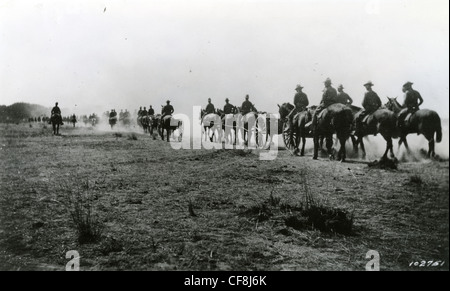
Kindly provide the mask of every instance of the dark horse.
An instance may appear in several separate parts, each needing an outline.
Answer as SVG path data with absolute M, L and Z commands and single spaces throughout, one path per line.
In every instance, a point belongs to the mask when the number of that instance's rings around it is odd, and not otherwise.
M 140 116 L 142 117 L 138 118 L 138 125 L 139 125 L 143 128 L 144 132 L 145 133 L 149 132 L 150 128 L 151 119 L 150 116 L 146 115 L 144 116 Z
M 409 153 L 408 142 L 407 144 L 406 136 L 411 133 L 415 133 L 424 135 L 427 140 L 428 140 L 429 148 L 427 155 L 429 157 L 435 157 L 435 141 L 434 136 L 436 133 L 436 142 L 442 142 L 442 135 L 441 120 L 439 116 L 435 111 L 427 109 L 421 109 L 412 113 L 408 121 L 404 122 L 404 126 L 398 129 L 399 131 L 399 149 L 403 142 L 405 146 Z M 397 98 L 388 98 L 388 102 L 385 104 L 386 108 L 394 112 L 397 117 L 399 112 L 403 109 L 396 99 Z
M 328 154 L 331 159 L 334 159 L 333 149 L 332 151 L 333 139 L 332 137 L 335 132 L 340 144 L 340 148 L 338 152 L 338 159 L 341 161 L 345 161 L 346 157 L 345 145 L 346 141 L 350 136 L 351 127 L 353 122 L 353 114 L 351 109 L 347 106 L 339 103 L 335 103 L 322 110 L 318 115 L 316 127 L 313 129 L 314 151 L 313 159 L 317 159 L 320 144 L 319 143 L 320 135 L 326 138 L 326 146 Z
M 159 114 L 155 115 L 151 115 L 150 117 L 149 126 L 149 131 L 151 136 L 155 139 L 155 135 L 153 134 L 155 129 L 158 129 L 160 123 L 160 119 L 161 115 Z
M 53 113 L 49 121 L 52 124 L 53 132 L 54 135 L 59 135 L 59 126 L 63 124 L 61 114 L 57 113 Z
M 300 156 L 304 156 L 304 151 L 306 142 L 306 138 L 313 138 L 310 123 L 315 107 L 311 107 L 311 108 L 297 113 L 293 118 L 293 125 L 289 133 L 290 135 L 289 139 L 293 144 L 294 149 L 295 147 L 294 154 L 296 154 L 299 152 L 300 142 L 302 142 L 302 147 L 300 151 Z M 278 105 L 279 109 L 280 119 L 288 122 L 290 121 L 286 120 L 288 114 L 294 109 L 294 105 L 287 103 L 283 103 L 282 106 Z M 323 141 L 324 137 L 322 136 L 319 138 L 320 148 L 322 148 Z
M 160 119 L 159 128 L 159 132 L 161 136 L 162 140 L 164 140 L 164 130 L 166 130 L 167 136 L 167 142 L 169 142 L 170 133 L 178 129 L 181 129 L 182 124 L 183 123 L 179 120 L 174 119 L 171 115 L 166 115 L 161 121 Z M 180 131 L 179 141 L 181 141 L 182 134 Z
M 351 109 L 354 114 L 354 120 L 353 127 L 355 130 L 352 139 L 355 152 L 358 152 L 358 145 L 360 145 L 363 153 L 363 159 L 366 154 L 363 138 L 368 135 L 374 135 L 381 134 L 386 141 L 386 149 L 382 158 L 387 158 L 387 154 L 390 150 L 391 158 L 394 158 L 392 138 L 397 138 L 398 136 L 396 127 L 397 119 L 394 113 L 386 108 L 380 108 L 372 113 L 365 117 L 361 123 L 357 122 L 362 109 L 359 107 L 351 105 Z

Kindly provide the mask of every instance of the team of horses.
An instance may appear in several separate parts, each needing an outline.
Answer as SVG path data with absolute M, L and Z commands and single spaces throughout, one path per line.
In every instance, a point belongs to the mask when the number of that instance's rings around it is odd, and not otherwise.
M 409 146 L 406 138 L 408 134 L 423 135 L 428 141 L 429 148 L 426 156 L 435 157 L 435 143 L 442 141 L 442 131 L 440 117 L 434 110 L 422 109 L 411 112 L 405 121 L 399 124 L 398 115 L 403 108 L 395 98 L 388 98 L 387 103 L 358 122 L 362 108 L 355 106 L 336 103 L 324 108 L 317 116 L 316 127 L 312 127 L 311 121 L 317 107 L 311 106 L 295 114 L 292 120 L 292 125 L 288 133 L 284 132 L 284 124 L 288 123 L 287 116 L 295 106 L 289 103 L 278 105 L 279 118 L 273 118 L 265 112 L 257 112 L 256 110 L 243 114 L 240 107 L 235 107 L 234 113 L 226 114 L 219 109 L 213 113 L 207 113 L 202 109 L 200 119 L 204 139 L 212 142 L 214 140 L 235 145 L 239 142 L 238 138 L 248 145 L 253 135 L 257 145 L 261 147 L 269 147 L 275 134 L 286 134 L 291 137 L 287 139 L 295 155 L 304 156 L 306 139 L 311 137 L 314 146 L 313 158 L 317 160 L 319 151 L 323 146 L 325 140 L 326 151 L 331 160 L 335 158 L 335 152 L 333 148 L 333 135 L 339 143 L 337 159 L 341 161 L 346 161 L 346 142 L 350 139 L 355 153 L 361 149 L 363 159 L 366 154 L 363 138 L 370 135 L 381 135 L 387 143 L 382 159 L 386 159 L 389 152 L 391 159 L 395 157 L 393 147 L 393 139 L 399 138 L 399 149 L 403 143 L 409 153 Z M 169 137 L 178 129 L 180 133 L 178 138 L 181 142 L 183 125 L 181 120 L 174 119 L 172 115 L 163 116 L 159 114 L 138 117 L 136 121 L 141 128 L 155 138 L 155 129 L 162 139 L 169 141 Z M 49 119 L 55 135 L 59 135 L 59 126 L 62 122 L 61 115 L 55 114 Z M 111 128 L 118 122 L 117 118 L 109 119 Z M 130 120 L 121 120 L 124 126 L 130 126 Z M 278 124 L 270 124 L 274 121 Z M 270 131 L 276 128 L 276 132 Z
M 326 142 L 326 148 L 330 158 L 334 158 L 332 147 L 333 142 L 332 138 L 335 133 L 340 145 L 338 156 L 338 160 L 345 161 L 346 157 L 345 144 L 349 138 L 352 142 L 354 150 L 357 153 L 360 147 L 365 158 L 366 153 L 363 138 L 370 135 L 376 135 L 380 134 L 386 141 L 386 149 L 381 159 L 386 159 L 388 154 L 394 159 L 393 144 L 393 138 L 399 138 L 399 148 L 403 143 L 409 152 L 408 142 L 406 138 L 408 134 L 416 133 L 418 135 L 422 135 L 428 140 L 429 148 L 427 154 L 428 157 L 435 157 L 435 142 L 441 142 L 442 138 L 442 134 L 441 121 L 439 116 L 435 111 L 427 109 L 422 109 L 414 111 L 410 113 L 408 119 L 403 122 L 404 126 L 399 126 L 398 114 L 402 109 L 402 107 L 395 98 L 388 98 L 388 102 L 381 107 L 364 118 L 361 123 L 357 121 L 361 112 L 361 108 L 353 105 L 344 105 L 339 103 L 333 104 L 324 109 L 320 114 L 315 128 L 311 128 L 311 120 L 314 113 L 315 107 L 313 106 L 296 114 L 293 119 L 293 125 L 290 134 L 296 137 L 292 139 L 294 154 L 304 155 L 304 151 L 306 138 L 313 138 L 314 144 L 314 151 L 313 158 L 317 158 L 320 147 L 321 149 L 320 140 L 325 138 Z M 280 119 L 287 122 L 286 117 L 290 111 L 295 107 L 292 104 L 284 103 L 279 106 Z

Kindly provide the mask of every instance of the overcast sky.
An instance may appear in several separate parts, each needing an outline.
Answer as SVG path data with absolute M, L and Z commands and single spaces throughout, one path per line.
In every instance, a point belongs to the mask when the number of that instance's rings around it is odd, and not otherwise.
M 311 104 L 319 104 L 325 78 L 331 77 L 334 87 L 342 83 L 356 105 L 360 105 L 364 94 L 363 84 L 370 79 L 375 84 L 373 88 L 385 104 L 387 95 L 403 100 L 401 88 L 406 81 L 414 82 L 413 87 L 421 93 L 425 101 L 422 107 L 436 110 L 442 117 L 448 117 L 449 95 L 449 0 L 379 0 L 359 1 L 251 0 L 172 0 L 146 1 L 102 0 L 70 1 L 0 0 L 0 104 L 7 105 L 17 102 L 35 103 L 50 107 L 57 101 L 69 111 L 62 114 L 100 113 L 112 108 L 134 110 L 141 106 L 159 108 L 169 98 L 178 113 L 191 113 L 193 105 L 205 106 L 209 97 L 217 107 L 222 107 L 227 96 L 233 104 L 240 105 L 247 94 L 259 110 L 277 112 L 277 103 L 293 102 L 296 84 L 302 84 Z

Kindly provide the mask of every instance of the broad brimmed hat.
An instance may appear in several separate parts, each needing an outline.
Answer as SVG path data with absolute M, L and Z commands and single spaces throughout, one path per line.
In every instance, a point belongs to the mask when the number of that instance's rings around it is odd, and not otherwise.
M 249 97 L 248 93 L 245 97 L 245 98 L 249 98 Z
M 374 86 L 374 84 L 370 81 L 368 81 L 368 82 L 363 85 L 365 86 Z
M 407 82 L 402 86 L 405 87 L 409 87 L 414 83 L 407 81 L 409 82 Z
M 341 83 L 340 85 L 339 83 L 338 88 L 343 89 L 344 89 L 343 85 Z
M 170 103 L 170 100 L 167 100 L 166 103 Z
M 229 101 L 229 98 L 226 98 L 225 101 Z
M 331 84 L 332 82 L 330 78 L 328 78 L 323 82 L 326 84 Z
M 211 98 L 208 98 L 208 101 L 211 101 Z
M 295 89 L 296 90 L 303 89 L 304 87 L 299 84 L 298 83 Z

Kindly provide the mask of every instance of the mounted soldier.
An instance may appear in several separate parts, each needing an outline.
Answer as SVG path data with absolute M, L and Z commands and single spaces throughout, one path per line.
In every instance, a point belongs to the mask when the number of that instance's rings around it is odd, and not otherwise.
M 51 117 L 52 119 L 54 115 L 58 116 L 60 117 L 58 117 L 60 121 L 59 124 L 62 125 L 63 125 L 62 119 L 61 112 L 60 108 L 58 106 L 58 102 L 56 102 L 54 107 L 52 108 L 51 113 Z M 49 123 L 51 123 L 50 120 Z
M 333 104 L 336 103 L 337 93 L 336 89 L 332 87 L 332 83 L 330 78 L 327 78 L 324 82 L 325 87 L 323 91 L 322 99 L 319 106 L 317 108 L 314 112 L 313 116 L 312 125 L 313 130 L 315 129 L 317 124 L 317 120 L 323 110 L 324 109 Z
M 244 115 L 244 116 L 248 113 L 252 111 L 257 111 L 253 104 L 249 101 L 249 97 L 248 93 L 245 97 L 245 101 L 242 103 L 241 110 L 242 115 Z
M 162 108 L 162 112 L 161 121 L 165 116 L 169 115 L 172 115 L 174 111 L 174 109 L 172 105 L 170 104 L 170 100 L 167 100 L 166 102 L 167 104 Z
M 149 106 L 148 115 L 153 116 L 155 113 L 153 107 L 152 109 L 152 105 Z
M 415 112 L 419 110 L 419 106 L 424 102 L 419 92 L 413 89 L 412 86 L 413 83 L 408 81 L 403 85 L 402 90 L 405 94 L 404 95 L 403 109 L 399 112 L 398 117 L 398 124 L 399 128 L 403 128 L 408 121 L 410 116 Z
M 290 131 L 292 127 L 293 121 L 293 119 L 296 114 L 305 110 L 309 104 L 309 101 L 307 95 L 301 90 L 305 87 L 300 86 L 302 85 L 298 85 L 295 89 L 297 92 L 294 97 L 294 101 L 293 102 L 295 107 L 291 110 L 291 111 L 286 117 L 288 120 L 288 125 L 285 130 Z
M 215 108 L 213 104 L 211 102 L 211 98 L 208 98 L 208 103 L 204 111 L 205 116 L 207 114 L 214 114 L 215 112 Z
M 364 84 L 364 85 L 367 91 L 366 92 L 363 99 L 362 104 L 363 109 L 359 112 L 357 117 L 356 118 L 357 128 L 361 128 L 362 124 L 368 116 L 374 112 L 381 107 L 382 103 L 381 100 L 377 94 L 377 93 L 372 90 L 372 86 L 374 86 L 374 84 L 370 81 Z
M 341 83 L 338 87 L 338 92 L 336 100 L 337 103 L 340 103 L 346 105 L 351 105 L 353 102 L 352 98 L 343 90 L 344 88 L 342 84 Z
M 223 113 L 226 114 L 234 114 L 236 110 L 235 106 L 229 103 L 229 99 L 227 97 L 225 100 L 226 104 L 224 106 Z

